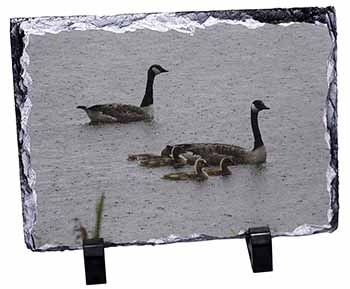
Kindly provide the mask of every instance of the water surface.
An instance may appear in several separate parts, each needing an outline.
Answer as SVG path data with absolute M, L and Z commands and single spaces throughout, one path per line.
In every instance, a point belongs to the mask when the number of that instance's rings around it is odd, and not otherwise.
M 326 173 L 329 157 L 322 118 L 327 94 L 326 67 L 331 44 L 326 27 L 307 24 L 296 24 L 286 27 L 268 24 L 258 29 L 248 29 L 239 25 L 219 24 L 196 32 L 193 36 L 173 31 L 163 33 L 147 30 L 118 34 L 101 31 L 75 31 L 31 37 L 28 52 L 30 56 L 29 72 L 33 80 L 32 95 L 33 106 L 30 119 L 32 165 L 37 177 L 35 188 L 38 198 L 38 212 L 34 232 L 34 238 L 37 248 L 46 244 L 75 246 L 79 244 L 73 232 L 74 218 L 79 218 L 86 227 L 93 230 L 96 200 L 103 192 L 106 197 L 101 235 L 108 241 L 117 243 L 165 238 L 171 235 L 186 237 L 195 233 L 223 237 L 233 236 L 251 226 L 269 225 L 273 232 L 290 232 L 302 224 L 326 225 L 329 197 L 326 188 Z M 158 152 L 167 144 L 187 142 L 220 142 L 252 147 L 253 139 L 250 124 L 250 102 L 256 99 L 262 99 L 272 110 L 260 113 L 260 127 L 268 153 L 267 163 L 260 165 L 245 165 L 232 167 L 232 177 L 212 177 L 202 183 L 165 181 L 160 179 L 161 175 L 175 170 L 171 168 L 146 169 L 126 160 L 129 153 Z M 75 106 L 115 102 L 139 105 L 144 94 L 147 67 L 155 63 L 162 65 L 169 73 L 157 76 L 154 84 L 155 118 L 152 122 L 90 126 L 84 112 Z

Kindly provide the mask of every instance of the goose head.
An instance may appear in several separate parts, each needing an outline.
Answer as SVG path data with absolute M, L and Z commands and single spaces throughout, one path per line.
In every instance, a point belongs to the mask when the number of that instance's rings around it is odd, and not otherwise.
M 154 76 L 159 75 L 157 74 L 168 72 L 168 70 L 164 69 L 164 68 L 157 64 L 152 64 L 154 65 L 151 65 L 148 71 L 148 73 L 153 75 Z
M 225 169 L 229 166 L 233 165 L 233 161 L 229 158 L 227 157 L 225 157 L 221 159 L 220 163 L 220 167 L 221 169 Z
M 204 159 L 200 158 L 195 161 L 195 166 L 194 164 L 195 169 L 197 172 L 202 171 L 203 168 L 208 167 L 208 165 L 206 161 Z
M 173 147 L 174 146 L 167 145 L 161 152 L 161 156 L 164 157 L 169 157 L 171 154 Z
M 251 109 L 252 111 L 257 113 L 258 112 L 264 110 L 269 110 L 270 108 L 265 105 L 263 101 L 259 100 L 254 100 L 256 101 L 253 101 L 251 105 Z

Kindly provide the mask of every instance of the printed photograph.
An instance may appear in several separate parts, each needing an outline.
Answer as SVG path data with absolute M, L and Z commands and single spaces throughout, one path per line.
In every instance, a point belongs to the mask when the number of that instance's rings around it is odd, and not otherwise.
M 250 227 L 269 226 L 273 235 L 304 235 L 329 228 L 330 194 L 328 173 L 331 159 L 329 137 L 326 129 L 329 61 L 333 43 L 326 23 L 290 22 L 273 24 L 251 19 L 233 20 L 210 16 L 201 21 L 195 19 L 199 14 L 160 14 L 120 16 L 118 24 L 95 25 L 104 19 L 96 17 L 82 23 L 73 18 L 30 19 L 21 26 L 28 33 L 24 56 L 29 100 L 25 105 L 30 156 L 28 168 L 32 174 L 31 187 L 35 196 L 35 217 L 30 231 L 32 248 L 42 250 L 62 247 L 81 248 L 82 239 L 100 236 L 112 244 L 160 244 L 188 240 L 237 238 Z

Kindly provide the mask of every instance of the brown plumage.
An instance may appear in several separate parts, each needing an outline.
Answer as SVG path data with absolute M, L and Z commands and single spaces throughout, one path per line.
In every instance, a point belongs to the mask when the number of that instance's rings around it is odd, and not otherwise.
M 186 172 L 177 172 L 166 174 L 162 176 L 162 179 L 178 181 L 192 180 L 197 181 L 203 181 L 207 179 L 208 175 L 203 170 L 207 165 L 206 161 L 202 159 L 197 159 L 194 166 L 194 171 Z
M 107 104 L 95 105 L 90 107 L 80 106 L 76 107 L 85 111 L 89 117 L 92 123 L 112 123 L 116 122 L 121 123 L 125 123 L 139 121 L 147 119 L 151 117 L 141 108 L 136 106 L 124 104 L 120 104 L 114 103 L 116 104 Z
M 231 175 L 231 172 L 229 168 L 227 167 L 233 164 L 231 159 L 226 157 L 225 157 L 221 159 L 219 167 L 213 167 L 205 168 L 204 171 L 206 172 L 208 176 L 222 176 Z
M 251 125 L 254 137 L 254 145 L 253 149 L 246 149 L 237 145 L 216 143 L 192 143 L 174 144 L 174 146 L 180 147 L 184 151 L 191 152 L 194 154 L 199 155 L 203 158 L 206 159 L 215 154 L 229 156 L 235 165 L 238 164 L 251 164 L 262 163 L 266 161 L 266 150 L 261 136 L 259 127 L 258 122 L 258 113 L 263 110 L 268 110 L 269 108 L 260 100 L 254 100 L 251 105 Z
M 131 161 L 135 161 L 135 160 L 139 161 L 144 160 L 159 159 L 166 158 L 170 158 L 171 150 L 172 150 L 172 146 L 167 146 L 161 151 L 160 155 L 148 153 L 134 154 L 129 154 L 128 156 L 128 160 Z
M 147 72 L 147 81 L 145 93 L 142 102 L 140 106 L 131 105 L 127 104 L 120 104 L 116 103 L 108 104 L 95 105 L 88 107 L 80 105 L 76 107 L 85 111 L 90 119 L 91 124 L 110 123 L 126 123 L 147 120 L 153 117 L 147 110 L 153 105 L 153 85 L 155 76 L 161 73 L 168 72 L 159 65 L 155 64 L 150 66 Z
M 182 157 L 181 159 L 180 155 L 182 151 L 181 149 L 177 147 L 173 147 L 171 151 L 171 152 L 170 156 L 166 157 L 156 158 L 144 159 L 139 162 L 140 166 L 144 166 L 149 168 L 153 168 L 167 166 L 171 166 L 175 168 L 179 168 L 184 166 L 185 164 L 186 166 L 186 162 Z
M 187 164 L 194 165 L 196 159 L 201 158 L 205 160 L 206 160 L 207 164 L 211 166 L 219 166 L 222 159 L 225 158 L 229 159 L 233 165 L 233 160 L 232 156 L 228 156 L 223 154 L 214 153 L 210 153 L 199 155 L 194 154 L 186 152 L 186 153 L 180 155 L 182 156 L 186 159 L 187 163 Z

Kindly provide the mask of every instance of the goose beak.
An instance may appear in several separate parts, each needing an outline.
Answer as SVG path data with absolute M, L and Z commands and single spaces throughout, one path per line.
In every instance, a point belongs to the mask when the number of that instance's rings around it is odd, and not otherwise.
M 170 72 L 168 70 L 164 69 L 160 72 L 163 73 Z
M 261 109 L 266 110 L 270 110 L 270 107 L 267 107 L 266 105 Z

